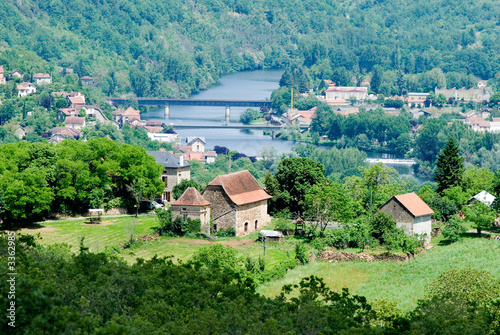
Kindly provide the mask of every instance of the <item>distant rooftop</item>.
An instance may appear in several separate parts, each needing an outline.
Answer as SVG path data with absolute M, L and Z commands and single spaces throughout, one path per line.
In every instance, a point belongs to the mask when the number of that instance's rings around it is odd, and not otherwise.
M 157 163 L 162 165 L 167 168 L 173 168 L 186 167 L 191 165 L 184 162 L 181 166 L 180 161 L 180 159 L 178 158 L 173 154 L 169 152 L 165 151 L 147 151 L 147 154 L 155 158 L 155 159 Z

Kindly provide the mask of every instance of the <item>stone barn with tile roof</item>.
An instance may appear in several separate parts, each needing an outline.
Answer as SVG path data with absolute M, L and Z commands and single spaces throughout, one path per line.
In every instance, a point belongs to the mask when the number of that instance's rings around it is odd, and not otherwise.
M 209 236 L 210 232 L 210 213 L 211 215 L 210 207 L 211 203 L 203 198 L 196 188 L 192 187 L 188 187 L 178 200 L 171 204 L 173 218 L 180 216 L 186 221 L 188 217 L 194 220 L 199 219 L 201 222 L 201 231 Z
M 403 228 L 406 234 L 412 236 L 418 234 L 426 234 L 426 241 L 429 242 L 431 238 L 431 217 L 434 212 L 417 194 L 413 193 L 394 196 L 380 208 L 381 211 L 391 216 L 396 222 L 397 228 Z
M 211 210 L 214 230 L 225 229 L 231 227 L 235 228 L 236 236 L 243 236 L 260 229 L 269 222 L 269 217 L 267 213 L 267 200 L 271 198 L 260 186 L 254 177 L 246 170 L 230 174 L 217 176 L 211 183 L 209 183 L 202 193 L 203 198 L 212 203 Z

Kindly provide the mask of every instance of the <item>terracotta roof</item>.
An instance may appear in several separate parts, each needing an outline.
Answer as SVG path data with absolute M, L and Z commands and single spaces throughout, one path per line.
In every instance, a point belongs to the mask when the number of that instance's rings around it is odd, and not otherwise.
M 205 156 L 210 157 L 216 157 L 217 155 L 215 151 L 207 151 L 203 154 L 205 154 Z
M 158 120 L 146 120 L 146 126 L 162 126 L 162 121 Z
M 212 186 L 221 186 L 232 201 L 237 205 L 241 205 L 272 198 L 260 186 L 254 177 L 250 173 L 247 169 L 242 171 L 230 174 L 217 176 L 212 182 L 207 185 Z
M 68 98 L 72 104 L 85 104 L 85 100 L 84 96 L 70 96 Z
M 136 110 L 131 107 L 127 108 L 123 113 L 123 115 L 139 115 L 140 113 L 140 111 L 138 110 Z
M 60 127 L 54 127 L 51 131 L 52 135 L 58 135 L 66 137 L 69 137 L 78 138 L 81 132 L 81 131 L 77 130 L 79 129 Z
M 329 87 L 326 92 L 367 92 L 367 88 L 365 87 L 337 87 L 333 86 L 335 87 Z
M 492 122 L 500 122 L 500 117 L 493 117 L 492 120 Z
M 85 117 L 67 117 L 65 120 L 65 124 L 84 124 L 85 120 Z
M 29 82 L 23 82 L 19 84 L 18 84 L 17 88 L 18 90 L 21 89 L 25 89 L 30 86 L 33 86 L 33 84 Z
M 83 80 L 92 80 L 92 78 L 88 76 L 84 76 L 79 79 Z
M 71 112 L 73 111 L 73 113 L 75 116 L 79 116 L 79 113 L 73 108 L 62 108 L 59 110 L 65 114 L 65 115 L 70 116 L 71 116 Z
M 1 66 L 0 67 L 0 73 L 2 73 L 3 75 L 4 71 L 3 65 Z
M 162 127 L 152 126 L 146 126 L 144 127 L 148 132 L 153 133 L 160 133 L 164 130 L 163 129 Z
M 173 206 L 207 206 L 211 204 L 212 203 L 208 201 L 203 198 L 196 188 L 192 187 L 188 187 L 181 196 L 178 200 L 171 204 Z
M 416 194 L 414 192 L 395 196 L 393 197 L 404 207 L 415 217 L 434 214 L 434 211 Z
M 33 77 L 34 78 L 38 78 L 36 79 L 40 78 L 41 79 L 46 78 L 50 78 L 52 77 L 48 74 L 40 73 L 36 73 L 38 74 L 34 74 Z

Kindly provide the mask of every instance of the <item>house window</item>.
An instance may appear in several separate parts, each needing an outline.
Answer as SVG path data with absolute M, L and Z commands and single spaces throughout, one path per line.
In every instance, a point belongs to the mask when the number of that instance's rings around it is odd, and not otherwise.
M 245 222 L 244 227 L 244 232 L 247 233 L 248 231 L 248 222 Z
M 166 195 L 167 202 L 170 202 L 171 198 L 170 200 L 171 194 L 170 192 L 167 192 Z
M 166 188 L 168 185 L 168 177 L 164 176 L 162 178 L 163 183 L 164 182 Z
M 258 220 L 255 220 L 255 230 L 259 229 L 258 228 Z
M 183 220 L 186 221 L 188 217 L 188 215 L 187 214 L 183 214 Z

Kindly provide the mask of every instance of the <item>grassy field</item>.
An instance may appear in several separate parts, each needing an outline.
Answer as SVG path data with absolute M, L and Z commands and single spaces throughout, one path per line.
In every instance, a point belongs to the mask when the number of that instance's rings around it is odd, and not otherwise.
M 385 299 L 397 302 L 400 309 L 407 311 L 414 308 L 417 300 L 424 296 L 427 283 L 449 268 L 461 268 L 470 267 L 488 271 L 500 279 L 500 241 L 482 239 L 470 234 L 462 241 L 447 246 L 440 236 L 432 240 L 433 247 L 409 262 L 360 262 L 329 263 L 319 261 L 289 270 L 284 278 L 262 284 L 258 287 L 258 292 L 267 296 L 279 294 L 283 285 L 298 283 L 302 278 L 312 275 L 324 278 L 326 285 L 339 292 L 343 287 L 349 288 L 350 292 L 364 296 L 370 301 Z M 40 234 L 42 244 L 65 243 L 70 244 L 74 252 L 78 251 L 80 238 L 85 237 L 84 244 L 95 252 L 113 249 L 120 256 L 130 263 L 135 262 L 136 258 L 151 259 L 154 255 L 163 256 L 173 256 L 175 261 L 187 261 L 198 249 L 218 243 L 234 247 L 238 250 L 239 256 L 256 258 L 263 253 L 263 244 L 257 241 L 257 233 L 253 233 L 243 238 L 220 238 L 215 241 L 183 237 L 179 238 L 160 237 L 153 241 L 140 242 L 128 249 L 120 248 L 119 244 L 128 241 L 133 231 L 134 239 L 147 234 L 153 235 L 158 222 L 154 215 L 143 215 L 136 218 L 130 216 L 122 217 L 106 218 L 101 225 L 85 225 L 83 219 L 44 222 L 42 226 L 35 229 L 23 229 L 21 233 Z M 266 243 L 266 266 L 269 268 L 294 256 L 294 245 L 299 241 L 291 237 L 285 244 Z

